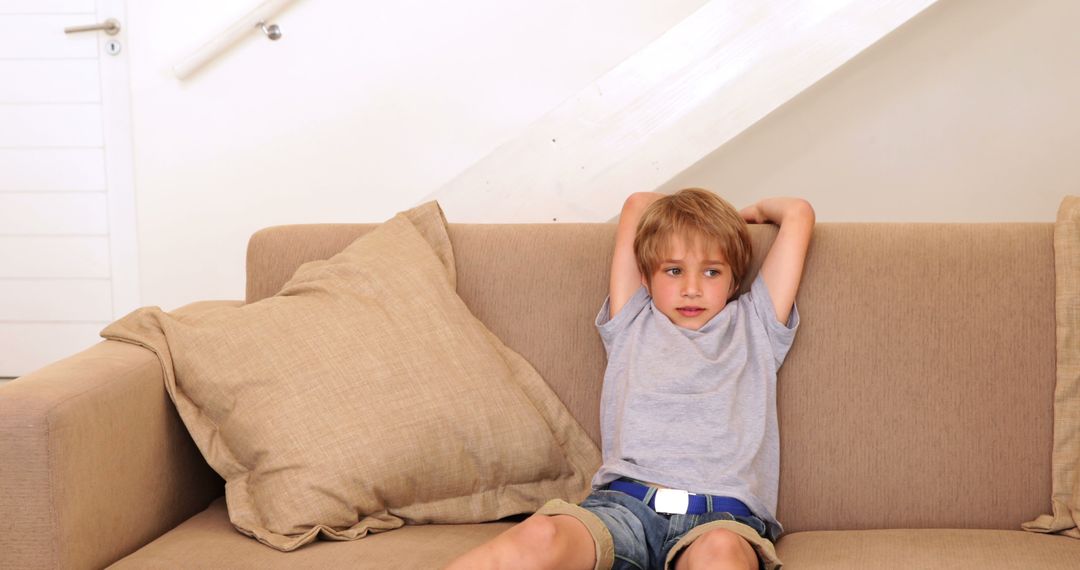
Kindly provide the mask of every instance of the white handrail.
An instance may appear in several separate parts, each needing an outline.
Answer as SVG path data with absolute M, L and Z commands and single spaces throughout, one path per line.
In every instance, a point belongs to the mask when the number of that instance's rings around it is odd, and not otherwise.
M 211 60 L 219 55 L 247 34 L 259 29 L 259 23 L 267 23 L 287 5 L 295 0 L 266 0 L 228 28 L 209 41 L 193 53 L 173 67 L 173 72 L 177 78 L 184 79 Z

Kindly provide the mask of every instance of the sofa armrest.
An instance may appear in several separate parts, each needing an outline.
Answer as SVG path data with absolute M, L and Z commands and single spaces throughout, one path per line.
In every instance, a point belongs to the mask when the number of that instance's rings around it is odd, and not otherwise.
M 223 481 L 206 463 L 189 435 L 166 392 L 160 363 L 152 352 L 140 347 L 115 341 L 106 341 L 0 387 L 0 566 L 7 568 L 101 568 L 127 555 L 199 512 L 223 492 Z M 180 310 L 201 309 L 229 302 L 202 303 Z

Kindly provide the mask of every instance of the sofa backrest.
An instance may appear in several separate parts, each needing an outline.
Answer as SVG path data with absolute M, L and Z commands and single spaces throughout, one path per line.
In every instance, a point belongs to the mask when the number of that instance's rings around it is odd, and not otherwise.
M 1046 511 L 1051 493 L 1052 408 L 1055 373 L 1053 224 L 818 224 L 816 229 L 797 302 L 803 323 L 778 378 L 778 410 L 781 435 L 781 472 L 777 516 L 787 531 L 886 528 L 1016 528 Z M 593 321 L 606 293 L 615 224 L 450 225 L 450 236 L 455 252 L 460 296 L 483 323 L 536 367 L 594 440 L 600 442 L 598 411 L 605 355 Z M 328 258 L 374 226 L 325 224 L 271 227 L 254 234 L 249 245 L 247 302 L 273 295 L 303 262 Z M 751 226 L 755 249 L 750 283 L 776 235 L 776 226 Z

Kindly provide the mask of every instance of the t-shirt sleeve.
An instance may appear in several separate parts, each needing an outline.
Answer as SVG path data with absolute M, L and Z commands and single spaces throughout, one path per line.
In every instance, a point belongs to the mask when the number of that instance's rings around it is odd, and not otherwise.
M 595 323 L 606 349 L 609 353 L 611 345 L 628 327 L 631 322 L 648 306 L 650 299 L 647 289 L 642 285 L 635 292 L 619 312 L 613 320 L 610 315 L 610 297 L 606 298 L 596 318 Z
M 760 272 L 753 281 L 750 291 L 747 295 L 754 314 L 763 323 L 775 361 L 777 369 L 781 366 L 793 342 L 800 321 L 797 304 L 793 302 L 792 309 L 786 324 L 781 323 L 777 318 L 770 294 Z

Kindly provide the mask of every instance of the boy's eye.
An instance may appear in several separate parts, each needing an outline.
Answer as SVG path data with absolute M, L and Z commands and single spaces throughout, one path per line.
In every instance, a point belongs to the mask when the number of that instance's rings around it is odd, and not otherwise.
M 673 268 L 669 268 L 665 270 L 665 274 L 666 273 L 671 276 L 676 276 L 680 275 L 682 271 L 680 268 L 674 267 Z
M 717 277 L 721 275 L 721 271 L 714 269 L 709 269 L 705 271 L 706 276 L 711 277 Z

